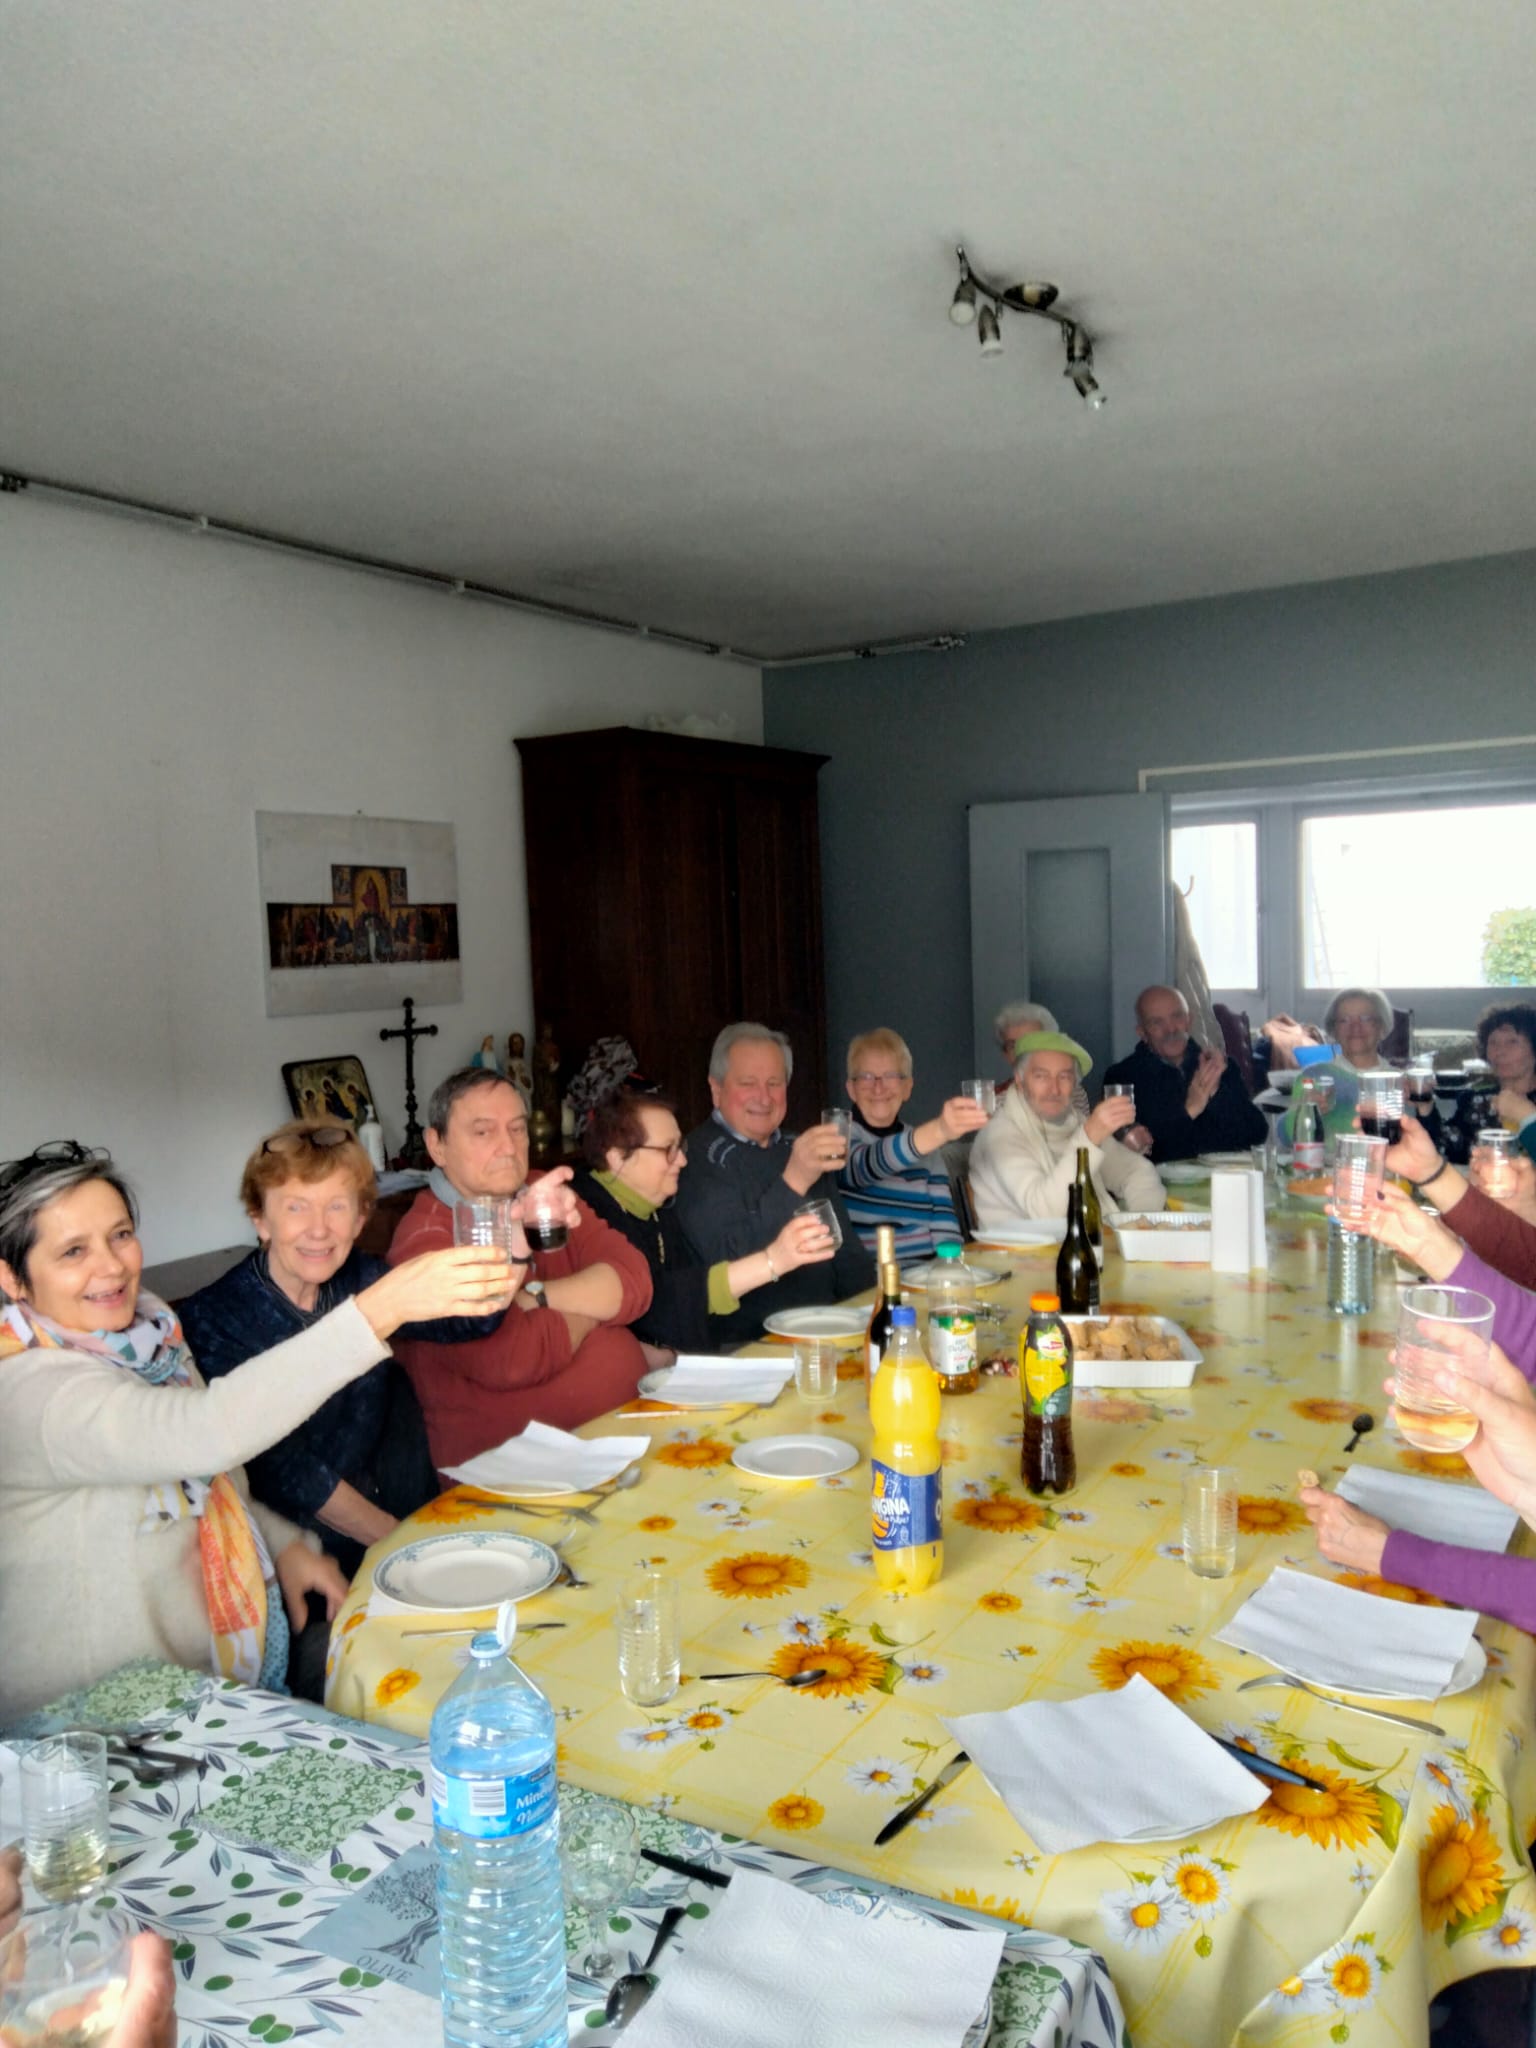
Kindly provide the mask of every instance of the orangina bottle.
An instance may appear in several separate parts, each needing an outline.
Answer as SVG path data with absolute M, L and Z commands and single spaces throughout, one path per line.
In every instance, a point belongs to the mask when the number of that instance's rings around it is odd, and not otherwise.
M 940 1578 L 943 1560 L 940 1449 L 940 1394 L 937 1378 L 923 1353 L 918 1339 L 915 1310 L 904 1305 L 892 1308 L 890 1340 L 869 1392 L 874 1435 L 872 1450 L 872 1530 L 875 1573 L 883 1589 L 905 1594 L 920 1592 Z

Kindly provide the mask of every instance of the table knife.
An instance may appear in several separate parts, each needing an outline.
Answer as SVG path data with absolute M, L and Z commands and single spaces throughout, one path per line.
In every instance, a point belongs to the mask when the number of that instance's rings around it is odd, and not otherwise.
M 648 1848 L 643 1848 L 641 1852 L 642 1857 L 653 1864 L 689 1878 L 716 1888 L 725 1888 L 730 1882 L 729 1875 L 692 1861 Z
M 1261 1756 L 1221 1737 L 1211 1736 L 1211 1741 L 1256 1776 L 1299 1785 L 1322 1793 L 1331 1789 L 1324 1784 L 1278 1762 Z
M 962 1750 L 949 1760 L 921 1794 L 913 1800 L 882 1827 L 875 1837 L 875 1847 L 883 1846 L 906 1828 L 939 1792 L 947 1788 L 970 1764 L 969 1754 Z

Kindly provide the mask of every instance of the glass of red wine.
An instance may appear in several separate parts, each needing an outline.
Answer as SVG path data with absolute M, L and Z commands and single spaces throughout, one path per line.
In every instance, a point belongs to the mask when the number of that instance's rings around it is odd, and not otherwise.
M 1426 1116 L 1433 1105 L 1436 1075 L 1432 1062 L 1427 1059 L 1416 1059 L 1408 1066 L 1404 1079 L 1406 1100 L 1420 1117 Z
M 1358 1111 L 1361 1132 L 1366 1135 L 1385 1138 L 1389 1145 L 1401 1140 L 1404 1109 L 1404 1077 L 1397 1069 L 1384 1069 L 1367 1071 L 1360 1079 Z
M 565 1203 L 561 1199 L 559 1184 L 552 1186 L 542 1180 L 530 1185 L 525 1192 L 522 1207 L 523 1230 L 530 1245 L 536 1252 L 549 1253 L 565 1248 L 568 1238 Z

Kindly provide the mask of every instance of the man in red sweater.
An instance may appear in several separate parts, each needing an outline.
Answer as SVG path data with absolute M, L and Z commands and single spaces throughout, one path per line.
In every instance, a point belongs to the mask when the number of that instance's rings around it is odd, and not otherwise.
M 435 1465 L 443 1471 L 521 1432 L 533 1418 L 569 1429 L 633 1397 L 645 1363 L 639 1342 L 625 1325 L 644 1312 L 651 1299 L 652 1283 L 645 1257 L 566 1188 L 568 1168 L 535 1178 L 559 1184 L 571 1234 L 565 1248 L 529 1259 L 526 1241 L 513 1252 L 525 1258 L 522 1289 L 494 1333 L 455 1345 L 400 1342 L 395 1349 L 419 1396 Z M 426 1142 L 435 1170 L 397 1229 L 388 1254 L 391 1265 L 453 1242 L 453 1202 L 461 1196 L 520 1196 L 529 1184 L 526 1106 L 516 1088 L 492 1071 L 465 1068 L 438 1085 L 429 1102 Z

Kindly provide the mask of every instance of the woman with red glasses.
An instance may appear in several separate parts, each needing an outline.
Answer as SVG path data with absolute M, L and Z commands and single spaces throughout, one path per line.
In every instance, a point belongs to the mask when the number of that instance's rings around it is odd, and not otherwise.
M 668 1363 L 675 1352 L 712 1353 L 721 1347 L 713 1319 L 733 1314 L 743 1296 L 801 1266 L 831 1259 L 834 1249 L 830 1235 L 814 1218 L 795 1216 L 762 1251 L 705 1266 L 690 1247 L 671 1204 L 687 1157 L 675 1111 L 663 1098 L 622 1090 L 595 1104 L 582 1135 L 587 1164 L 574 1176 L 573 1192 L 645 1255 L 654 1281 L 651 1305 L 632 1326 L 652 1366 Z

